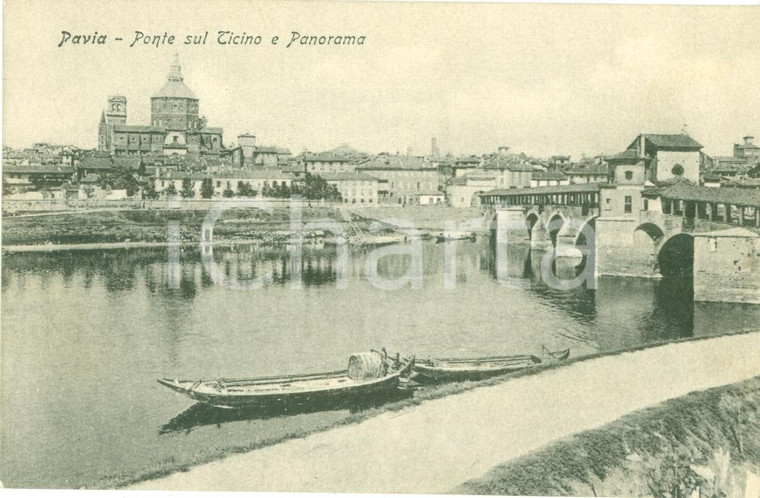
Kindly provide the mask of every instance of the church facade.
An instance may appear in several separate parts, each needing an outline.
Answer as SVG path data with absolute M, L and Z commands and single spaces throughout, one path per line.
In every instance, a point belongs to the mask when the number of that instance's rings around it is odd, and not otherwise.
M 178 60 L 175 58 L 165 84 L 151 99 L 151 125 L 127 125 L 127 97 L 117 95 L 108 97 L 107 108 L 102 113 L 98 131 L 98 149 L 118 155 L 138 155 L 152 153 L 177 154 L 219 154 L 223 146 L 223 128 L 206 127 L 205 118 L 199 117 L 199 100 L 185 83 Z

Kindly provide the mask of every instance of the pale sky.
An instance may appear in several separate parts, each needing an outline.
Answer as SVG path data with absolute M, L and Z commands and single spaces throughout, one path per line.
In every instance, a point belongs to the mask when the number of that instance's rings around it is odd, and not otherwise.
M 679 133 L 686 123 L 690 134 L 713 155 L 731 155 L 733 144 L 749 133 L 760 137 L 760 7 L 712 7 L 585 5 L 330 3 L 215 1 L 91 1 L 5 0 L 3 144 L 23 148 L 39 140 L 95 148 L 98 123 L 108 95 L 121 94 L 128 98 L 128 124 L 150 124 L 150 97 L 163 86 L 174 53 L 178 51 L 187 85 L 194 91 L 210 126 L 224 127 L 226 145 L 235 142 L 238 133 L 255 133 L 260 144 L 319 151 L 347 143 L 361 150 L 427 154 L 434 135 L 442 152 L 487 154 L 502 145 L 537 156 L 613 153 L 623 150 L 639 133 Z M 366 35 L 364 46 L 286 46 L 293 30 L 305 35 Z M 219 29 L 262 36 L 261 46 L 219 46 L 215 40 Z M 137 29 L 147 34 L 175 34 L 175 45 L 128 47 Z M 106 45 L 59 45 L 62 29 L 75 34 L 107 34 Z M 207 46 L 184 46 L 184 36 L 209 32 Z M 277 47 L 270 44 L 272 36 L 281 37 Z

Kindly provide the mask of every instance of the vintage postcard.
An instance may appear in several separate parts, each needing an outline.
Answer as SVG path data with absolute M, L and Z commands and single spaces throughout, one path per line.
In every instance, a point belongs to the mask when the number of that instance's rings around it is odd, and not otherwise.
M 712 6 L 396 2 L 7 0 L 4 5 L 0 427 L 0 480 L 3 488 L 570 496 L 760 497 L 760 7 Z

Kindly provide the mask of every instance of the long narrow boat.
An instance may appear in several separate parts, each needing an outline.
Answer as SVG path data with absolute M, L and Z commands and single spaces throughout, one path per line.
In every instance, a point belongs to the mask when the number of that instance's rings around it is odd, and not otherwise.
M 291 405 L 322 404 L 349 399 L 358 399 L 375 396 L 395 390 L 399 384 L 400 377 L 410 375 L 414 364 L 414 358 L 402 358 L 398 355 L 394 358 L 390 358 L 384 353 L 374 351 L 369 353 L 359 353 L 351 356 L 347 370 L 313 374 L 276 376 L 240 379 L 196 380 L 184 380 L 164 378 L 157 380 L 160 384 L 200 402 L 222 408 L 238 409 L 243 408 L 270 408 L 280 403 Z
M 510 355 L 506 356 L 483 357 L 477 358 L 457 358 L 423 359 L 415 361 L 413 368 L 418 380 L 428 380 L 438 382 L 471 380 L 476 380 L 504 374 L 533 366 L 544 362 L 540 357 L 532 355 Z M 569 358 L 570 350 L 566 350 L 550 353 L 548 361 L 560 361 Z
M 436 235 L 436 239 L 438 243 L 450 241 L 465 240 L 469 240 L 473 241 L 476 240 L 476 234 L 473 232 L 458 231 L 454 232 L 443 232 Z

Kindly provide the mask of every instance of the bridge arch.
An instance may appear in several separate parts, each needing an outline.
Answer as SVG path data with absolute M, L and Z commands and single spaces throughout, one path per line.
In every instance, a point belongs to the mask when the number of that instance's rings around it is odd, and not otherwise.
M 525 218 L 526 222 L 526 226 L 529 240 L 532 240 L 533 229 L 540 220 L 540 216 L 538 212 L 534 209 L 528 212 Z
M 680 233 L 668 238 L 663 242 L 657 255 L 657 263 L 660 273 L 665 277 L 688 279 L 693 278 L 694 242 L 692 234 Z
M 560 231 L 564 225 L 566 218 L 564 214 L 560 211 L 554 211 L 548 218 L 547 226 L 547 231 L 552 244 L 552 247 L 557 248 L 557 238 Z
M 575 237 L 574 242 L 574 246 L 582 245 L 586 245 L 595 244 L 596 234 L 596 221 L 599 217 L 599 215 L 592 215 L 587 218 L 582 224 Z M 587 234 L 583 232 L 588 229 L 585 227 L 590 227 L 594 235 L 593 240 L 587 240 Z
M 640 231 L 648 235 L 654 244 L 657 245 L 661 242 L 664 237 L 664 232 L 658 225 L 651 223 L 643 223 L 636 228 L 633 233 Z
M 641 224 L 634 229 L 632 236 L 632 245 L 630 249 L 630 259 L 638 261 L 654 275 L 658 272 L 659 268 L 657 257 L 658 252 L 665 237 L 664 230 L 656 224 L 647 222 Z
M 587 268 L 587 265 L 591 265 L 589 271 L 594 271 L 596 266 L 596 221 L 599 215 L 592 215 L 583 222 L 574 239 L 574 247 L 582 247 L 586 250 L 580 250 L 582 256 L 581 263 L 577 266 L 579 274 Z M 588 228 L 592 229 L 589 232 Z

